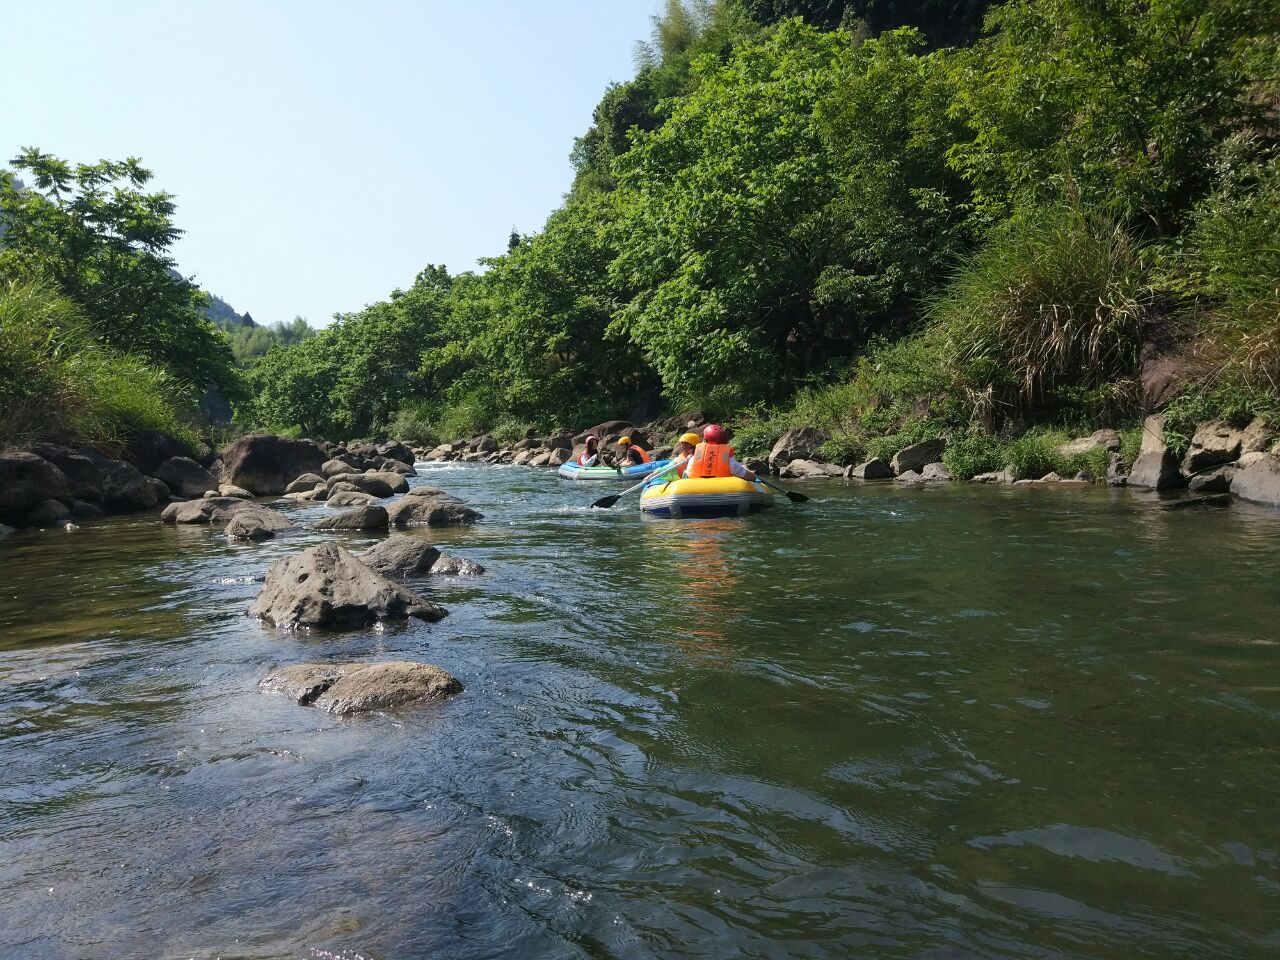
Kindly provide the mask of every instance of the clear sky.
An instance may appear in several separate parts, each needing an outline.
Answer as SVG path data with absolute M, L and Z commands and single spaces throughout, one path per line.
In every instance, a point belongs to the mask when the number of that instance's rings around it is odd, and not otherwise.
M 649 32 L 661 0 L 351 0 L 342 3 L 301 0 L 9 0 L 0 12 L 0 164 L 30 145 L 77 162 L 138 156 L 157 174 L 153 184 L 177 195 L 177 224 L 187 232 L 174 249 L 179 269 L 262 323 L 303 315 L 317 326 L 408 285 L 422 265 L 442 262 L 453 272 L 474 268 L 476 258 L 504 252 L 512 225 L 523 233 L 538 230 L 571 183 L 570 151 L 607 84 L 634 76 L 633 49 Z

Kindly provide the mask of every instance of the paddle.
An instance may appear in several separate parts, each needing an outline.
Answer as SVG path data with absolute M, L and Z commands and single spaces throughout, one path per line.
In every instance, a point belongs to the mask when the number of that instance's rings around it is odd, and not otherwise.
M 764 478 L 761 474 L 757 473 L 756 476 L 758 481 L 767 486 L 785 495 L 791 503 L 802 503 L 809 502 L 810 498 L 802 494 L 787 490 L 775 484 Z
M 669 464 L 653 472 L 631 487 L 617 494 L 604 497 L 597 500 L 590 504 L 592 508 L 606 509 L 610 508 L 624 496 L 641 488 L 654 478 L 672 469 L 677 469 L 685 464 L 687 457 L 674 464 Z

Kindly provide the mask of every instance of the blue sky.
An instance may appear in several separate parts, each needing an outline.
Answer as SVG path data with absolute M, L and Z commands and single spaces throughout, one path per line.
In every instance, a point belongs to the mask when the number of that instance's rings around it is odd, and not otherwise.
M 537 230 L 568 188 L 573 172 L 567 156 L 607 84 L 632 77 L 634 44 L 646 38 L 661 0 L 395 0 L 355 2 L 200 0 L 177 2 L 27 0 L 5 5 L 0 21 L 0 163 L 30 144 L 75 162 L 138 155 L 156 174 L 155 184 L 177 195 L 179 225 L 187 232 L 174 249 L 180 270 L 263 323 L 305 315 L 316 326 L 407 285 L 424 263 L 445 263 L 452 273 L 475 267 L 475 258 L 504 252 L 510 228 Z

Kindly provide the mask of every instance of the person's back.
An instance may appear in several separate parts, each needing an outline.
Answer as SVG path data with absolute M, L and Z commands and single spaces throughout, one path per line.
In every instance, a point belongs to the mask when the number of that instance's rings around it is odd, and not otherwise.
M 622 436 L 616 444 L 623 450 L 623 466 L 647 464 L 651 462 L 651 458 L 645 450 L 633 442 L 630 436 Z
M 704 429 L 702 442 L 697 445 L 683 473 L 686 478 L 701 478 L 736 477 L 753 482 L 757 479 L 756 474 L 734 458 L 734 450 L 728 443 L 729 435 L 727 430 L 718 424 L 710 424 Z

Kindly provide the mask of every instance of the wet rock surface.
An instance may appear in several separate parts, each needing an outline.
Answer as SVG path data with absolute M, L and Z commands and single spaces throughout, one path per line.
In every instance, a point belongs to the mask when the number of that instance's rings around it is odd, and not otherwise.
M 463 691 L 463 685 L 448 672 L 435 665 L 411 661 L 390 661 L 370 664 L 340 664 L 306 663 L 277 668 L 266 675 L 258 684 L 264 691 L 286 695 L 302 705 L 310 705 L 340 715 L 387 710 L 410 705 L 440 700 Z
M 218 497 L 193 500 L 171 504 L 161 513 L 161 520 L 168 523 L 187 524 L 228 524 L 234 516 L 244 514 L 247 519 L 251 517 L 261 526 L 274 532 L 291 529 L 295 526 L 288 518 L 269 507 L 252 501 L 229 497 Z
M 367 504 L 339 514 L 325 517 L 318 521 L 313 528 L 319 530 L 354 531 L 388 529 L 388 514 L 384 507 L 374 504 Z
M 447 496 L 428 497 L 420 496 L 406 496 L 388 505 L 387 510 L 391 525 L 397 527 L 430 526 L 449 526 L 470 524 L 482 518 L 481 514 L 455 498 Z
M 266 434 L 254 434 L 239 438 L 222 451 L 223 481 L 243 488 L 258 496 L 283 493 L 291 482 L 306 473 L 318 473 L 326 458 L 320 447 L 311 440 L 298 440 Z
M 382 620 L 401 620 L 412 617 L 433 621 L 444 617 L 445 610 L 383 577 L 336 544 L 322 544 L 277 562 L 268 572 L 261 590 L 248 611 L 249 615 L 281 628 L 357 628 Z

